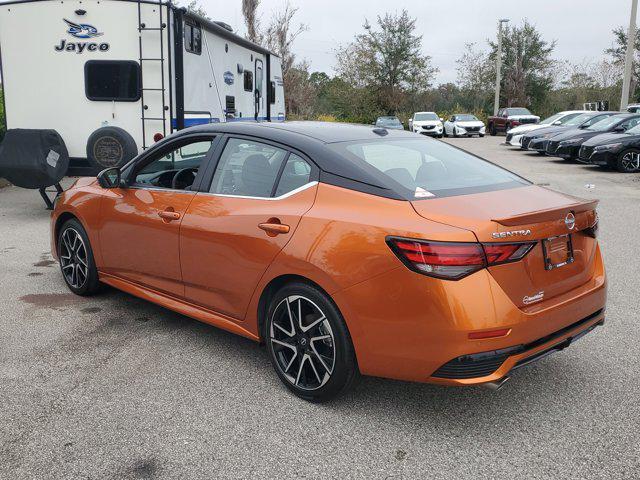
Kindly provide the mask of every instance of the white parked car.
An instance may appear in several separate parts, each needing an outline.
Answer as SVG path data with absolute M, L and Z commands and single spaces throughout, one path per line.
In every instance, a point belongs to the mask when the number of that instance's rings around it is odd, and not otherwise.
M 478 119 L 475 115 L 469 114 L 456 114 L 451 116 L 448 120 L 444 122 L 444 136 L 451 136 L 455 137 L 460 136 L 472 136 L 477 135 L 482 138 L 485 134 L 485 126 L 483 122 Z
M 409 121 L 409 128 L 412 132 L 430 136 L 435 136 L 439 138 L 443 137 L 443 125 L 442 120 L 435 112 L 416 112 Z
M 520 147 L 523 134 L 541 128 L 553 126 L 560 126 L 575 117 L 587 111 L 585 110 L 575 110 L 571 111 L 563 111 L 555 114 L 543 120 L 536 124 L 528 124 L 520 125 L 511 129 L 506 132 L 506 136 L 505 145 Z

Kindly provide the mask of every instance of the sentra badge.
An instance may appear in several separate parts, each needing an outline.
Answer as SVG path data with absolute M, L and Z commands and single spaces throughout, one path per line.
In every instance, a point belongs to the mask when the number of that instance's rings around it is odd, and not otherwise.
M 532 234 L 530 233 L 532 233 L 530 229 L 525 229 L 527 230 L 519 230 L 500 232 L 492 233 L 492 237 L 495 238 L 507 238 L 517 236 L 527 236 Z

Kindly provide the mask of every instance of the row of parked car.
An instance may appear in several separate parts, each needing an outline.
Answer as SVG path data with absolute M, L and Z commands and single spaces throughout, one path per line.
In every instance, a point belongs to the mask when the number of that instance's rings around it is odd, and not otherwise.
M 474 115 L 463 113 L 450 116 L 446 121 L 434 112 L 416 112 L 409 121 L 409 131 L 439 138 L 450 136 L 454 137 L 467 136 L 474 136 L 483 137 L 485 134 L 485 124 Z M 379 128 L 404 129 L 404 126 L 398 118 L 394 116 L 383 116 L 378 118 L 374 125 Z
M 523 150 L 534 151 L 540 154 L 614 169 L 627 173 L 640 171 L 640 112 L 636 113 L 609 111 L 576 111 L 560 112 L 536 124 L 521 125 L 508 130 L 506 134 L 506 145 L 515 146 Z

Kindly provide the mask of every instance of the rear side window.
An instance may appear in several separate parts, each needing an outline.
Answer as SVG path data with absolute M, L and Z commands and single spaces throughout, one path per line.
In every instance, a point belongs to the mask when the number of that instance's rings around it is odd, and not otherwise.
M 189 22 L 185 22 L 184 29 L 184 42 L 186 51 L 192 53 L 199 55 L 201 54 L 202 40 L 202 34 L 200 26 Z
M 284 195 L 301 187 L 310 182 L 312 169 L 310 165 L 304 159 L 297 155 L 292 153 L 289 157 L 282 172 L 275 194 L 276 197 Z
M 345 157 L 382 179 L 401 195 L 410 200 L 459 195 L 517 187 L 529 184 L 525 180 L 491 163 L 441 142 L 425 139 L 387 140 L 381 139 L 364 142 L 355 142 L 337 143 L 329 147 L 337 150 Z
M 97 60 L 86 61 L 84 70 L 85 76 L 85 92 L 87 99 L 95 101 L 116 101 L 131 102 L 139 100 L 140 96 L 141 84 L 140 66 L 137 62 L 133 61 Z
M 216 169 L 210 189 L 211 193 L 237 196 L 271 198 L 277 177 L 283 162 L 287 156 L 288 151 L 266 144 L 250 140 L 231 138 L 227 143 L 222 153 Z

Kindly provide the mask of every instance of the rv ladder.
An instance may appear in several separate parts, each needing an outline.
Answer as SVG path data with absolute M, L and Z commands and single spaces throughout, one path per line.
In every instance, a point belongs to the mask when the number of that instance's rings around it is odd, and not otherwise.
M 170 109 L 166 104 L 165 71 L 164 40 L 164 32 L 168 26 L 163 20 L 163 4 L 162 0 L 157 0 L 157 6 L 159 14 L 159 27 L 148 27 L 142 20 L 142 3 L 148 4 L 149 3 L 138 0 L 139 55 L 141 76 L 141 109 L 142 131 L 142 147 L 145 151 L 147 147 L 146 132 L 146 122 L 151 121 L 162 121 L 162 134 L 166 137 L 166 122 L 167 124 L 166 112 Z M 160 58 L 145 58 L 143 54 L 143 32 L 152 31 L 159 32 L 160 40 Z M 160 62 L 161 87 L 144 87 L 143 62 Z M 149 117 L 144 113 L 150 108 L 145 102 L 145 97 L 144 93 L 151 91 L 161 92 L 162 100 L 162 117 Z

